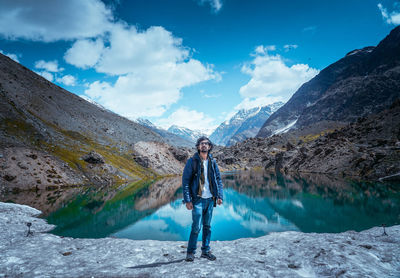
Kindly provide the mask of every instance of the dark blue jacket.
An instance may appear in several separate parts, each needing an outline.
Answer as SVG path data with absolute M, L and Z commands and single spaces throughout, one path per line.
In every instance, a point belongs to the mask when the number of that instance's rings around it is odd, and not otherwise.
M 182 177 L 182 182 L 184 203 L 192 202 L 193 204 L 199 198 L 198 193 L 200 181 L 201 167 L 201 160 L 199 154 L 195 153 L 191 158 L 189 158 L 185 166 Z M 223 186 L 218 167 L 216 161 L 212 158 L 211 154 L 208 155 L 213 163 L 209 163 L 208 168 L 208 182 L 209 180 L 211 194 L 218 199 L 223 200 Z M 193 163 L 197 166 L 197 171 L 194 170 Z M 197 159 L 197 163 L 193 161 Z

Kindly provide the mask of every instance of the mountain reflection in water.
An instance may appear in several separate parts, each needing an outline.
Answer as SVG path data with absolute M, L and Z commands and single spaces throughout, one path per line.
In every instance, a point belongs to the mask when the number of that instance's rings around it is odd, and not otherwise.
M 390 226 L 400 223 L 400 188 L 398 184 L 380 184 L 351 182 L 322 175 L 278 176 L 272 173 L 247 171 L 223 174 L 224 192 L 224 205 L 215 207 L 212 223 L 212 240 L 231 240 L 246 237 L 258 237 L 272 232 L 287 231 L 320 232 L 342 232 L 348 230 L 360 231 L 383 224 Z M 65 236 L 98 238 L 110 236 L 135 239 L 176 240 L 188 240 L 191 223 L 191 214 L 182 203 L 181 177 L 176 177 L 128 186 L 123 190 L 100 190 L 83 192 L 61 208 L 47 215 L 48 222 L 58 226 L 52 233 Z

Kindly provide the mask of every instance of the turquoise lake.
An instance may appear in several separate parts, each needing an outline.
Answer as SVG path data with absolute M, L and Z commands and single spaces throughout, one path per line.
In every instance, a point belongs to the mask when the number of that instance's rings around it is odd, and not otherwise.
M 232 240 L 241 238 L 262 236 L 272 232 L 293 231 L 324 233 L 336 233 L 350 230 L 361 231 L 375 226 L 400 224 L 400 184 L 365 183 L 355 182 L 322 175 L 278 176 L 272 173 L 245 171 L 244 172 L 223 173 L 224 193 L 224 204 L 214 208 L 212 223 L 212 240 Z M 94 238 L 113 237 L 143 240 L 147 239 L 160 240 L 186 241 L 190 235 L 191 214 L 182 203 L 181 177 L 177 177 L 111 189 L 87 189 L 72 196 L 57 210 L 48 214 L 45 219 L 58 227 L 51 232 L 58 235 L 81 238 Z

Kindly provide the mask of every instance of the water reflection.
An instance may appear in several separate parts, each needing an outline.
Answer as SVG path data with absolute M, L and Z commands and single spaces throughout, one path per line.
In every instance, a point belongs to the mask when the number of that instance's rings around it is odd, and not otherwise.
M 246 171 L 224 174 L 223 179 L 225 187 L 225 198 L 223 206 L 218 206 L 214 212 L 212 226 L 212 240 L 231 240 L 244 237 L 257 237 L 273 232 L 296 230 L 307 232 L 340 232 L 348 230 L 362 230 L 383 224 L 392 225 L 400 223 L 400 184 L 385 184 L 357 183 L 323 175 L 277 176 L 273 173 Z M 190 232 L 191 214 L 181 202 L 182 198 L 180 177 L 151 181 L 145 181 L 119 188 L 96 189 L 74 188 L 58 192 L 43 192 L 39 193 L 29 192 L 3 196 L 2 199 L 31 205 L 44 211 L 49 223 L 56 224 L 57 228 L 52 232 L 65 236 L 99 238 L 111 236 L 135 239 L 187 240 Z

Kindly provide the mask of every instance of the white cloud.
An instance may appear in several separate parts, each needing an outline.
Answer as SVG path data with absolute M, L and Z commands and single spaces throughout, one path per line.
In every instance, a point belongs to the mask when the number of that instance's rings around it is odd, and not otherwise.
M 91 84 L 85 92 L 86 95 L 92 98 L 97 102 L 107 108 L 128 118 L 147 117 L 154 117 L 161 116 L 171 105 L 179 100 L 181 96 L 181 89 L 199 82 L 212 79 L 219 80 L 221 75 L 213 71 L 212 66 L 205 66 L 199 61 L 192 58 L 189 49 L 182 46 L 182 40 L 174 37 L 171 33 L 161 27 L 151 27 L 145 31 L 138 31 L 135 27 L 116 24 L 113 28 L 106 42 L 109 46 L 102 48 L 98 61 L 92 66 L 99 72 L 118 76 L 117 81 L 113 84 L 97 81 Z M 97 52 L 98 46 L 93 43 L 85 43 L 91 53 L 90 46 Z M 76 51 L 71 50 L 70 54 Z
M 205 115 L 203 112 L 199 112 L 195 110 L 191 110 L 186 107 L 181 107 L 172 113 L 169 117 L 156 121 L 157 125 L 167 129 L 172 125 L 175 125 L 185 127 L 194 130 L 207 131 L 207 130 L 216 128 L 218 126 L 214 123 L 214 119 L 209 116 Z
M 270 52 L 272 51 L 276 51 L 276 46 L 274 45 L 262 46 L 264 45 L 260 45 L 256 47 L 254 53 L 250 55 L 255 56 L 256 56 L 260 54 L 267 54 L 270 50 Z
M 204 98 L 217 98 L 221 97 L 221 94 L 203 94 Z
M 110 28 L 113 19 L 111 10 L 107 9 L 103 2 L 98 0 L 87 0 L 83 1 L 79 0 L 58 1 L 48 0 L 35 1 L 27 0 L 1 0 L 0 19 L 0 34 L 8 39 L 26 39 L 36 41 L 43 41 L 48 42 L 60 40 L 68 40 L 95 37 L 102 34 Z
M 75 86 L 76 84 L 76 78 L 74 76 L 70 75 L 66 75 L 56 79 L 58 83 L 59 83 L 69 86 Z
M 289 45 L 284 45 L 285 52 L 288 52 L 290 50 L 299 48 L 298 47 L 298 45 L 294 44 L 287 44 Z
M 242 72 L 251 76 L 251 80 L 245 85 L 241 87 L 239 93 L 244 99 L 235 109 L 251 108 L 257 106 L 261 106 L 273 103 L 277 101 L 281 101 L 286 102 L 302 84 L 314 77 L 319 71 L 310 67 L 305 64 L 297 64 L 290 66 L 286 65 L 284 59 L 279 55 L 271 55 L 265 52 L 259 51 L 260 47 L 257 47 L 255 53 L 254 58 L 250 63 L 243 66 L 242 68 Z
M 0 34 L 8 39 L 24 39 L 47 42 L 61 40 L 70 40 L 74 41 L 71 46 L 64 54 L 64 58 L 67 63 L 83 69 L 94 68 L 97 72 L 117 76 L 115 83 L 110 82 L 96 81 L 88 85 L 86 95 L 105 107 L 128 118 L 160 116 L 174 103 L 180 100 L 182 88 L 204 81 L 212 79 L 217 81 L 221 79 L 221 75 L 213 70 L 213 66 L 204 64 L 192 57 L 192 50 L 182 45 L 182 39 L 176 37 L 170 32 L 161 27 L 151 27 L 146 30 L 139 30 L 134 26 L 122 21 L 115 21 L 111 9 L 107 8 L 101 0 L 92 0 L 82 1 L 78 0 L 62 1 L 43 0 L 39 1 L 22 0 L 18 1 L 4 0 L 1 5 L 0 18 Z M 77 81 L 71 76 L 63 77 L 58 73 L 64 69 L 58 67 L 57 61 L 41 61 L 36 62 L 35 66 L 40 74 L 49 80 L 53 80 L 65 84 L 73 84 Z M 211 1 L 211 5 L 218 10 L 222 7 L 222 1 Z
M 76 41 L 69 50 L 65 53 L 64 58 L 66 62 L 80 68 L 88 68 L 93 66 L 99 61 L 101 54 L 104 49 L 104 44 L 101 38 L 96 39 L 98 40 L 91 40 L 87 39 L 81 40 Z
M 42 72 L 35 72 L 40 75 L 46 79 L 51 82 L 53 82 L 54 78 L 53 74 L 49 72 L 45 71 L 40 71 Z
M 43 60 L 38 60 L 40 61 L 35 62 L 35 68 L 40 69 L 46 70 L 48 72 L 59 72 L 63 70 L 63 68 L 59 68 L 58 65 L 58 61 L 56 60 L 47 62 Z
M 218 13 L 221 9 L 223 5 L 222 2 L 222 0 L 200 0 L 199 2 L 200 4 L 209 3 L 211 7 L 213 12 L 216 13 Z
M 10 58 L 16 62 L 19 63 L 19 60 L 17 55 L 12 53 L 6 53 L 1 50 L 0 49 L 0 53 Z
M 389 13 L 386 8 L 385 9 L 381 3 L 380 3 L 377 5 L 381 13 L 384 20 L 389 24 L 397 25 L 400 24 L 400 12 L 398 11 L 394 11 L 390 13 Z
M 317 29 L 317 27 L 315 26 L 309 26 L 302 29 L 303 32 L 308 32 L 315 33 Z

